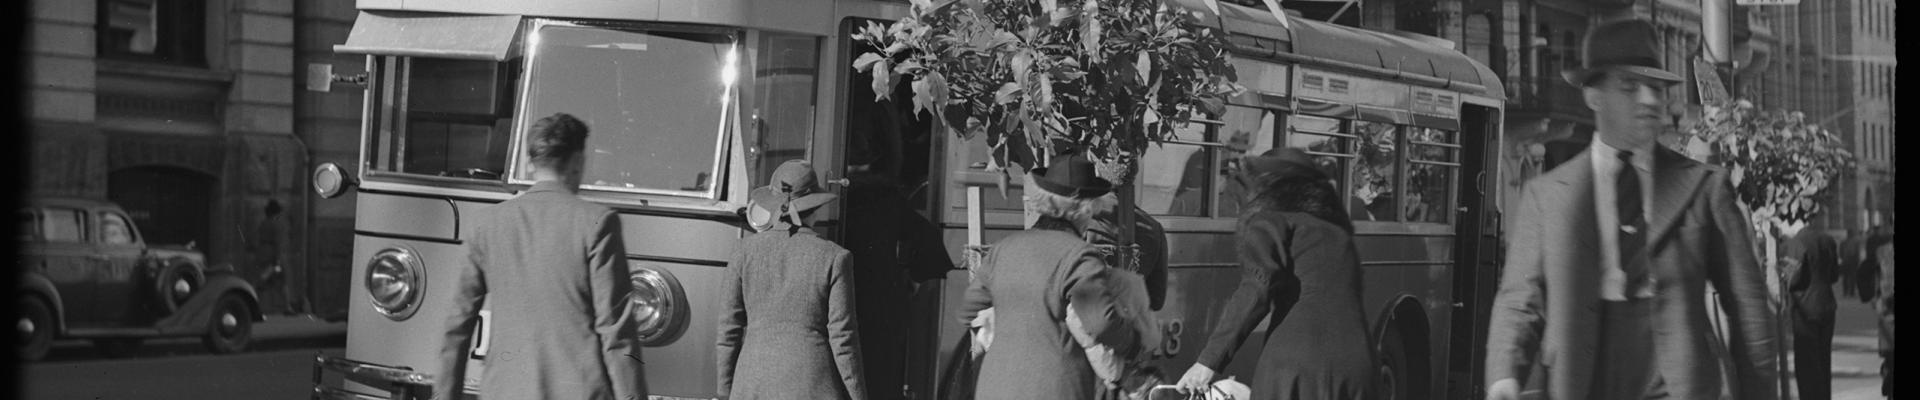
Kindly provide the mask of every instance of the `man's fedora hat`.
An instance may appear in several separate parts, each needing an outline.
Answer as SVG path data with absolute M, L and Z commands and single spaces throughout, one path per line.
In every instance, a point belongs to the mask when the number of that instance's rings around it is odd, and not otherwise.
M 1048 193 L 1079 199 L 1095 198 L 1104 195 L 1113 189 L 1111 182 L 1097 176 L 1094 164 L 1083 155 L 1073 153 L 1073 155 L 1055 158 L 1050 166 L 1043 168 L 1036 168 L 1030 171 L 1034 183 Z
M 1584 68 L 1562 71 L 1563 77 L 1570 83 L 1579 87 L 1585 87 L 1607 70 L 1621 71 L 1671 83 L 1679 83 L 1684 81 L 1683 77 L 1663 69 L 1661 48 L 1658 42 L 1657 31 L 1653 24 L 1643 19 L 1632 18 L 1605 22 L 1589 30 L 1582 41 Z
M 820 185 L 814 170 L 809 161 L 796 159 L 788 161 L 780 165 L 771 175 L 769 185 L 754 189 L 749 194 L 749 208 L 747 213 L 750 224 L 759 230 L 771 227 L 777 215 L 786 214 L 794 224 L 800 224 L 798 213 L 814 209 L 836 199 L 837 195 L 825 191 Z

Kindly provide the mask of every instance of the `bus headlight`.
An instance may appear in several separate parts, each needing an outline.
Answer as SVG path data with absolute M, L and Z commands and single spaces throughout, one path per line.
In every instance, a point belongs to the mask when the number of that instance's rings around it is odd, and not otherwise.
M 367 266 L 364 284 L 368 290 L 374 309 L 391 320 L 399 321 L 407 319 L 417 312 L 425 282 L 425 271 L 418 256 L 408 249 L 390 248 L 381 251 L 374 256 Z
M 685 295 L 678 281 L 668 271 L 645 267 L 636 267 L 630 273 L 633 289 L 629 296 L 632 316 L 635 320 L 637 337 L 641 344 L 647 346 L 658 346 L 670 343 L 676 339 L 684 329 L 687 316 Z

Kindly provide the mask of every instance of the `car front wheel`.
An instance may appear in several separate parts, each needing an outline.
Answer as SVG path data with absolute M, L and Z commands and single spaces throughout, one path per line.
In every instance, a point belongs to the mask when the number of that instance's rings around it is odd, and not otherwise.
M 55 327 L 54 313 L 51 308 L 42 300 L 32 297 L 22 297 L 18 304 L 19 315 L 16 324 L 17 335 L 16 354 L 24 361 L 35 361 L 45 356 L 51 348 Z
M 253 321 L 251 307 L 247 301 L 237 294 L 229 293 L 221 296 L 209 321 L 208 329 L 202 339 L 204 345 L 212 352 L 221 354 L 234 353 L 245 351 L 251 340 L 251 332 Z

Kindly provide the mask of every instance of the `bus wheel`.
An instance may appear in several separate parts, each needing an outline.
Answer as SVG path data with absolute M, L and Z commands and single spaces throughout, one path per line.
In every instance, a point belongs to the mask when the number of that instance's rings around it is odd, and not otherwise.
M 21 361 L 35 361 L 45 356 L 50 350 L 56 328 L 53 310 L 41 299 L 29 296 L 22 296 L 18 303 L 18 318 L 16 322 L 16 353 Z
M 208 323 L 208 328 L 202 339 L 203 344 L 212 352 L 222 354 L 243 352 L 250 343 L 253 320 L 249 303 L 236 294 L 229 293 L 221 296 Z
M 1384 400 L 1405 400 L 1414 399 L 1413 379 L 1408 375 L 1411 371 L 1409 357 L 1400 329 L 1389 321 L 1376 348 L 1376 353 L 1380 359 L 1378 374 L 1381 383 L 1380 387 L 1382 394 L 1378 398 Z

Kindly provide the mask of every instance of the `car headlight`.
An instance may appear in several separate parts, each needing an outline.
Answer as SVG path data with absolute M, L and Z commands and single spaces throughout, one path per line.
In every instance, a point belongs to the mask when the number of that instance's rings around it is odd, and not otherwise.
M 390 248 L 381 251 L 374 256 L 367 266 L 364 284 L 368 290 L 374 309 L 391 320 L 399 321 L 407 319 L 417 312 L 425 285 L 425 270 L 419 257 L 409 250 L 397 248 Z
M 643 267 L 632 269 L 631 277 L 633 289 L 629 296 L 632 316 L 635 320 L 637 338 L 642 345 L 651 346 L 665 345 L 676 339 L 683 330 L 687 316 L 685 297 L 677 280 L 667 271 Z

